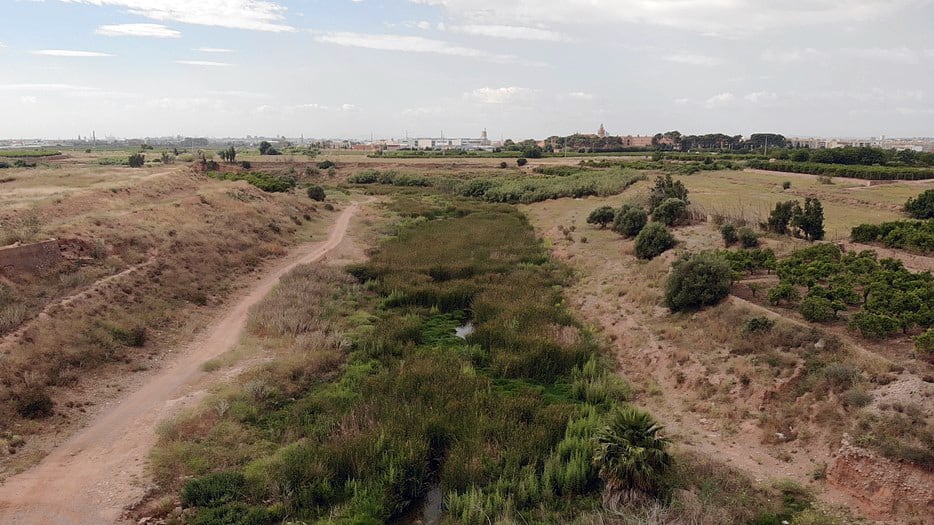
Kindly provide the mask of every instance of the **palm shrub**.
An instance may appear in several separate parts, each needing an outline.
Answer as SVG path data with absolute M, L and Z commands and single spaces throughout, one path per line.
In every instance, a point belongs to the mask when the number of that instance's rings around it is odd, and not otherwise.
M 648 216 L 646 212 L 640 208 L 629 205 L 625 205 L 616 213 L 612 227 L 613 231 L 625 237 L 633 237 L 639 234 L 645 226 L 648 220 Z
M 675 238 L 664 225 L 656 222 L 651 222 L 642 229 L 636 237 L 635 242 L 635 254 L 638 258 L 647 260 L 655 257 L 675 246 L 676 242 Z
M 732 272 L 730 264 L 722 257 L 712 252 L 704 252 L 697 254 L 683 257 L 674 264 L 670 275 L 666 283 L 665 302 L 671 311 L 681 311 L 694 309 L 715 304 L 728 295 L 732 284 Z
M 597 436 L 597 447 L 594 460 L 599 469 L 599 476 L 605 481 L 607 502 L 613 508 L 621 503 L 659 495 L 662 489 L 664 475 L 671 464 L 672 460 L 668 450 L 669 440 L 659 435 L 662 428 L 648 414 L 630 406 L 624 409 L 617 410 L 608 417 L 608 424 Z

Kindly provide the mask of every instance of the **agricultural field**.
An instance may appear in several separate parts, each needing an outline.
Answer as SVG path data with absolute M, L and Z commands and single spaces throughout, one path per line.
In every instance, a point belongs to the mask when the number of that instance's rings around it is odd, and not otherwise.
M 107 508 L 128 521 L 185 524 L 242 523 L 692 523 L 927 523 L 934 459 L 931 275 L 922 271 L 929 256 L 866 225 L 908 220 L 901 207 L 934 183 L 917 181 L 868 185 L 863 181 L 743 169 L 742 163 L 681 159 L 657 161 L 634 155 L 530 159 L 524 166 L 510 158 L 389 158 L 334 152 L 266 156 L 244 150 L 230 163 L 213 152 L 187 152 L 164 164 L 149 150 L 140 169 L 120 165 L 127 152 L 67 152 L 26 167 L 0 169 L 4 244 L 29 245 L 52 238 L 71 242 L 61 264 L 29 273 L 3 269 L 0 405 L 5 453 L 0 459 L 9 487 L 21 483 L 18 471 L 65 474 L 40 458 L 71 449 L 55 446 L 86 423 L 94 431 L 107 406 L 165 379 L 182 362 L 199 381 L 165 400 L 186 399 L 133 431 L 135 475 L 146 481 L 109 494 L 124 507 Z M 776 204 L 797 200 L 800 205 L 777 232 L 770 214 Z M 185 359 L 199 330 L 208 330 L 209 359 Z M 839 245 L 885 249 L 885 253 L 844 253 Z M 107 467 L 88 466 L 88 476 L 107 476 Z M 694 270 L 714 272 L 692 281 Z M 870 233 L 851 239 L 855 226 Z

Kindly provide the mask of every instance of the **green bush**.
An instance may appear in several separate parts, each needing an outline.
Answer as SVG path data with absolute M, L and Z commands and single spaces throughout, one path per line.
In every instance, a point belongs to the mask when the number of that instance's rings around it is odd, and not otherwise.
M 259 172 L 229 173 L 223 173 L 215 171 L 209 171 L 207 175 L 210 177 L 221 180 L 238 181 L 245 181 L 265 192 L 287 192 L 296 186 L 296 180 L 292 177 L 275 175 Z
M 608 206 L 602 206 L 593 210 L 588 217 L 586 223 L 598 225 L 602 228 L 605 228 L 608 224 L 614 221 L 616 213 L 612 207 Z
M 729 247 L 738 242 L 739 238 L 737 232 L 737 228 L 731 223 L 725 223 L 720 229 L 721 236 L 726 247 Z
M 777 305 L 783 302 L 788 303 L 795 303 L 800 299 L 800 295 L 797 289 L 792 285 L 788 283 L 782 282 L 769 290 L 767 298 L 772 305 Z
M 499 164 L 500 169 L 506 169 L 508 166 L 507 162 L 503 161 Z
M 140 153 L 134 153 L 129 156 L 128 161 L 128 165 L 133 168 L 139 168 L 145 165 L 145 156 Z
M 620 209 L 616 214 L 612 227 L 613 231 L 627 238 L 637 236 L 647 224 L 648 216 L 646 212 L 640 208 L 627 205 Z
M 923 334 L 914 337 L 914 343 L 916 351 L 924 355 L 934 355 L 934 328 L 929 328 Z
M 242 168 L 247 170 L 251 169 L 252 166 L 250 161 L 241 161 L 240 165 L 241 165 Z
M 748 334 L 771 331 L 775 323 L 774 320 L 764 316 L 759 316 L 751 318 L 744 322 L 742 329 L 742 334 Z
M 784 181 L 782 184 L 782 189 L 785 190 L 790 189 L 791 187 L 791 182 L 789 181 Z
M 754 169 L 829 176 L 830 177 L 844 177 L 868 180 L 924 180 L 934 178 L 934 169 L 928 168 L 881 166 L 848 165 L 807 162 L 754 160 L 747 161 L 747 166 Z M 816 150 L 812 154 L 822 150 Z
M 528 162 L 529 161 L 525 158 L 518 158 L 517 160 L 517 164 L 520 168 L 521 167 L 525 166 Z
M 835 318 L 836 314 L 834 306 L 830 300 L 823 297 L 808 295 L 802 302 L 798 310 L 806 320 L 813 322 L 825 322 Z
M 667 199 L 673 198 L 682 200 L 686 205 L 690 203 L 688 199 L 688 190 L 681 181 L 674 181 L 669 173 L 664 176 L 660 176 L 656 178 L 655 184 L 650 193 L 650 200 L 649 207 L 653 214 L 658 206 Z
M 228 503 L 221 506 L 201 509 L 188 523 L 192 525 L 272 525 L 281 521 L 281 517 L 262 507 L 255 507 L 240 503 Z
M 925 253 L 934 252 L 934 218 L 922 221 L 895 221 L 878 224 L 864 224 L 854 227 L 851 231 L 851 238 L 852 242 L 869 243 L 879 242 L 890 248 L 913 250 Z
M 671 311 L 693 310 L 705 306 L 716 304 L 728 295 L 732 284 L 732 271 L 728 262 L 714 252 L 702 252 L 702 253 L 683 257 L 674 263 L 666 284 L 665 297 L 665 302 Z
M 740 243 L 742 247 L 747 249 L 754 248 L 758 247 L 759 243 L 759 239 L 757 234 L 750 228 L 746 227 L 739 229 L 738 235 Z
M 888 315 L 865 312 L 858 312 L 852 316 L 850 324 L 851 328 L 859 331 L 862 336 L 871 339 L 880 339 L 889 337 L 897 332 L 899 328 L 898 320 Z
M 662 224 L 655 222 L 651 222 L 644 227 L 635 238 L 635 255 L 641 259 L 651 259 L 670 249 L 676 245 L 676 240 L 669 230 Z
M 215 507 L 230 502 L 235 501 L 241 497 L 245 487 L 245 479 L 242 473 L 236 472 L 215 472 L 196 478 L 188 480 L 183 486 L 181 494 L 183 505 L 191 507 Z
M 326 170 L 337 167 L 335 163 L 329 160 L 324 160 L 326 161 L 319 162 L 316 167 L 320 170 Z
M 683 200 L 676 198 L 668 198 L 661 202 L 654 210 L 652 216 L 654 221 L 663 223 L 668 226 L 672 226 L 681 222 L 685 218 L 687 204 Z
M 322 201 L 326 199 L 326 194 L 324 188 L 318 185 L 312 185 L 307 188 L 307 194 L 309 198 L 315 201 Z
M 934 218 L 934 189 L 929 189 L 920 194 L 917 198 L 909 198 L 904 207 L 904 211 L 914 218 L 919 219 L 930 219 Z

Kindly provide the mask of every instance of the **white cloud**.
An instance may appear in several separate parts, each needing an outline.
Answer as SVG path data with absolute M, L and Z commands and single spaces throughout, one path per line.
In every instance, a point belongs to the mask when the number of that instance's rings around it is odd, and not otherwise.
M 207 53 L 232 53 L 235 51 L 232 49 L 225 48 L 203 47 L 199 47 L 194 50 L 197 51 Z
M 265 0 L 200 0 L 196 1 L 186 0 L 60 0 L 61 2 L 86 4 L 98 6 L 111 6 L 125 8 L 132 14 L 160 21 L 173 21 L 190 24 L 273 32 L 292 32 L 294 28 L 284 23 L 286 8 L 276 2 Z
M 176 60 L 175 63 L 184 65 L 188 65 L 210 67 L 229 67 L 233 65 L 229 63 L 212 61 L 194 60 Z
M 161 38 L 178 38 L 182 35 L 180 32 L 160 24 L 136 23 L 129 24 L 103 25 L 94 30 L 96 34 L 107 36 L 131 36 Z
M 50 49 L 44 50 L 37 50 L 30 52 L 35 55 L 63 57 L 112 57 L 116 55 L 107 53 L 90 51 L 72 50 Z
M 21 96 L 20 98 L 20 102 L 24 104 L 35 104 L 37 101 L 37 97 L 33 96 Z
M 674 104 L 682 106 L 686 105 L 691 101 L 687 98 L 677 98 L 673 100 Z
M 594 100 L 594 95 L 590 93 L 583 92 L 577 91 L 579 92 L 574 92 L 568 93 L 568 97 L 578 100 Z
M 526 100 L 535 93 L 535 90 L 521 87 L 512 86 L 508 87 L 494 88 L 485 87 L 476 89 L 467 94 L 468 98 L 486 104 L 510 104 Z
M 94 90 L 97 88 L 69 84 L 49 83 L 19 83 L 15 84 L 0 84 L 0 91 L 83 91 Z
M 843 50 L 843 53 L 855 59 L 865 58 L 900 64 L 916 64 L 920 62 L 921 58 L 920 53 L 914 50 L 905 47 L 899 48 L 880 48 L 879 47 L 862 49 L 856 48 L 850 48 Z
M 762 52 L 760 56 L 761 60 L 772 63 L 788 64 L 825 57 L 825 53 L 813 48 L 805 48 L 803 49 L 767 49 Z
M 719 58 L 702 55 L 692 54 L 674 54 L 664 57 L 664 60 L 676 63 L 689 65 L 702 66 L 716 66 L 722 64 L 723 60 Z
M 729 104 L 736 98 L 733 94 L 729 92 L 725 92 L 713 96 L 709 98 L 705 102 L 705 107 L 711 109 L 724 106 Z
M 560 41 L 568 39 L 560 33 L 545 29 L 529 27 L 509 25 L 492 25 L 466 24 L 468 25 L 455 26 L 448 28 L 452 31 L 472 35 L 499 38 L 521 40 L 554 41 Z
M 245 98 L 265 98 L 271 96 L 268 94 L 237 90 L 209 90 L 204 92 L 206 94 L 216 96 L 221 96 Z
M 770 103 L 776 101 L 778 97 L 776 93 L 772 92 L 762 91 L 750 93 L 744 96 L 744 99 L 754 104 L 763 104 Z
M 519 59 L 512 55 L 499 55 L 473 48 L 461 46 L 440 40 L 421 37 L 389 34 L 373 34 L 346 32 L 327 32 L 325 33 L 316 33 L 313 38 L 317 42 L 333 44 L 348 47 L 355 47 L 378 50 L 417 53 L 427 53 L 483 59 L 499 63 L 521 63 Z M 530 63 L 527 65 L 543 65 L 538 63 Z
M 337 106 L 324 105 L 315 103 L 307 103 L 296 106 L 300 109 L 307 109 L 320 111 L 339 112 L 350 112 L 359 110 L 359 107 L 354 104 L 345 103 Z
M 409 0 L 413 3 L 443 7 L 450 15 L 475 23 L 518 24 L 538 23 L 553 24 L 631 23 L 670 27 L 692 31 L 709 36 L 733 38 L 739 36 L 753 36 L 763 31 L 814 25 L 839 25 L 850 23 L 873 22 L 898 15 L 901 11 L 926 4 L 929 0 L 851 0 L 844 2 L 826 0 L 814 1 L 776 2 L 772 0 L 719 0 L 713 1 L 687 0 L 512 0 L 507 2 L 500 0 Z

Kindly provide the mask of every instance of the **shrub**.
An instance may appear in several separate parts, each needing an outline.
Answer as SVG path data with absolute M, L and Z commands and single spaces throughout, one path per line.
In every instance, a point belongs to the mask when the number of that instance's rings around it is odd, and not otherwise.
M 145 155 L 139 153 L 135 153 L 130 155 L 128 159 L 128 163 L 130 167 L 134 168 L 138 168 L 144 166 L 145 162 Z
M 640 208 L 632 206 L 625 206 L 616 213 L 612 228 L 614 231 L 627 238 L 637 236 L 645 226 L 648 220 L 648 216 L 646 212 Z
M 836 312 L 832 303 L 829 299 L 817 296 L 809 295 L 802 302 L 799 308 L 800 312 L 805 319 L 812 322 L 825 322 L 835 318 Z
M 30 419 L 40 419 L 52 416 L 54 403 L 44 388 L 36 386 L 27 388 L 16 395 L 16 402 L 15 402 L 17 413 L 22 417 Z
M 770 332 L 775 323 L 774 320 L 764 316 L 759 316 L 751 318 L 744 322 L 742 329 L 742 334 L 748 334 L 762 332 Z
M 111 335 L 115 341 L 126 346 L 138 348 L 143 347 L 147 339 L 147 335 L 146 328 L 142 326 L 135 326 L 128 329 L 121 327 L 114 327 L 110 328 Z
M 897 332 L 899 328 L 898 320 L 888 315 L 865 312 L 859 312 L 854 314 L 849 325 L 853 329 L 858 330 L 863 337 L 874 339 L 880 339 L 888 337 Z
M 789 181 L 784 181 L 782 184 L 782 189 L 785 190 L 790 189 L 791 187 L 791 182 Z
M 800 211 L 800 206 L 797 201 L 778 202 L 770 213 L 767 223 L 769 231 L 780 234 L 787 234 L 788 227 L 796 213 L 796 211 Z
M 282 518 L 264 507 L 255 507 L 242 503 L 229 503 L 222 506 L 202 509 L 187 522 L 190 525 L 267 525 L 279 522 Z
M 782 282 L 769 290 L 767 298 L 772 305 L 777 305 L 783 302 L 788 303 L 795 303 L 800 299 L 800 295 L 797 289 L 791 284 Z
M 736 227 L 730 223 L 725 223 L 720 229 L 721 236 L 726 247 L 729 247 L 736 243 L 739 239 Z
M 923 334 L 919 335 L 914 338 L 914 343 L 916 351 L 925 355 L 930 355 L 934 354 L 934 328 L 928 328 Z
M 904 211 L 914 218 L 919 219 L 929 219 L 934 218 L 934 189 L 929 189 L 920 194 L 917 198 L 909 198 L 904 207 Z
M 603 228 L 604 228 L 615 219 L 615 210 L 609 206 L 602 206 L 592 211 L 588 217 L 586 222 L 589 224 L 596 224 Z
M 237 500 L 242 493 L 245 485 L 245 479 L 242 473 L 236 472 L 216 472 L 197 478 L 188 480 L 183 487 L 181 492 L 182 502 L 185 506 L 213 507 Z
M 671 273 L 666 283 L 665 302 L 671 311 L 680 311 L 696 309 L 705 306 L 716 304 L 728 295 L 732 284 L 732 271 L 728 262 L 714 252 L 704 252 L 699 254 L 683 257 L 673 265 Z
M 526 165 L 528 161 L 526 158 L 518 158 L 517 161 L 517 165 L 520 167 L 522 167 Z
M 662 224 L 656 222 L 652 222 L 645 226 L 636 237 L 635 242 L 635 253 L 638 258 L 647 260 L 655 257 L 675 246 L 676 240 L 669 230 Z
M 250 161 L 241 161 L 241 163 L 240 164 L 243 169 L 247 169 L 247 170 L 251 169 L 252 166 Z
M 317 201 L 321 201 L 325 200 L 326 196 L 325 189 L 318 185 L 312 185 L 307 188 L 307 194 L 310 199 Z
M 501 163 L 500 161 L 499 168 L 502 169 L 506 169 L 508 166 L 507 162 L 503 161 Z
M 325 170 L 336 167 L 335 163 L 329 160 L 324 160 L 326 161 L 319 162 L 316 167 L 320 170 Z
M 630 406 L 624 409 L 615 411 L 610 417 L 608 426 L 597 437 L 597 451 L 593 460 L 599 466 L 599 475 L 605 481 L 607 490 L 614 499 L 627 501 L 636 500 L 645 496 L 657 496 L 661 491 L 665 475 L 672 462 L 671 457 L 667 451 L 669 441 L 660 435 L 661 428 L 648 414 Z
M 677 224 L 683 219 L 686 213 L 686 202 L 677 198 L 668 198 L 661 202 L 653 211 L 653 220 L 664 224 L 670 226 Z
M 650 194 L 650 210 L 654 213 L 655 208 L 667 199 L 671 198 L 683 200 L 685 204 L 689 204 L 688 195 L 688 190 L 681 181 L 673 181 L 670 174 L 667 174 L 663 177 L 660 176 L 656 178 L 655 185 Z
M 811 198 L 806 198 L 804 207 L 800 210 L 796 210 L 791 222 L 791 225 L 799 229 L 806 239 L 811 241 L 823 239 L 825 234 L 824 227 L 824 216 L 821 202 L 816 198 Z
M 759 243 L 758 235 L 751 229 L 747 227 L 739 229 L 738 235 L 740 243 L 743 248 L 754 248 L 758 247 Z

